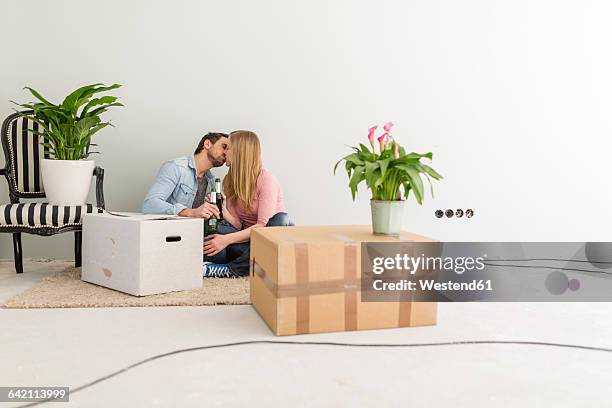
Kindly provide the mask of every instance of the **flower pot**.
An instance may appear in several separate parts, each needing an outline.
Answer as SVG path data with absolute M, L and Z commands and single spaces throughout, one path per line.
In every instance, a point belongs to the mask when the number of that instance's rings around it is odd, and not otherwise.
M 91 184 L 95 162 L 92 160 L 67 160 L 41 159 L 41 172 L 43 185 L 46 196 L 50 204 L 66 206 L 76 206 L 85 205 Z
M 402 228 L 402 224 L 405 200 L 386 201 L 378 200 L 371 200 L 371 209 L 373 233 L 377 235 L 399 236 Z

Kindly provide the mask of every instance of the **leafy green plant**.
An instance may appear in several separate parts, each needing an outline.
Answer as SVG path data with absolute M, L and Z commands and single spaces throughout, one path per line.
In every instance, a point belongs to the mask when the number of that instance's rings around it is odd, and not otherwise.
M 91 142 L 92 136 L 100 130 L 107 126 L 112 126 L 111 122 L 102 122 L 100 115 L 105 112 L 112 106 L 124 106 L 117 101 L 117 97 L 109 96 L 93 97 L 99 93 L 109 91 L 120 87 L 122 85 L 116 84 L 108 86 L 98 83 L 81 87 L 70 93 L 59 106 L 51 103 L 35 90 L 29 87 L 24 87 L 39 101 L 21 104 L 14 102 L 18 106 L 33 111 L 33 113 L 21 114 L 39 125 L 42 129 L 32 132 L 44 138 L 43 146 L 46 153 L 57 160 L 77 160 L 86 158 L 91 154 L 99 152 L 90 151 L 90 146 L 97 146 Z
M 335 164 L 334 173 L 341 162 L 345 161 L 345 167 L 349 180 L 349 185 L 353 200 L 355 200 L 359 184 L 364 181 L 372 193 L 372 199 L 389 201 L 407 199 L 411 190 L 418 204 L 422 204 L 424 197 L 424 188 L 421 175 L 425 175 L 429 183 L 432 196 L 434 195 L 431 179 L 439 180 L 444 178 L 427 164 L 421 163 L 422 157 L 431 160 L 434 155 L 430 152 L 423 154 L 413 152 L 407 154 L 404 148 L 391 137 L 389 133 L 394 124 L 390 122 L 384 125 L 384 133 L 377 139 L 379 143 L 379 153 L 375 152 L 374 134 L 378 126 L 370 127 L 368 137 L 372 149 L 361 143 L 359 147 L 349 146 L 356 151 L 344 157 Z

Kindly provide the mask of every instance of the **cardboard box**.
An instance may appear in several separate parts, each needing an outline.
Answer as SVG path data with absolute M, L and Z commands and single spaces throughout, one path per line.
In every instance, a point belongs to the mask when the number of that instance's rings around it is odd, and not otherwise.
M 185 290 L 202 288 L 203 257 L 202 253 L 203 239 L 203 219 L 192 218 L 128 213 L 86 214 L 83 221 L 83 247 L 82 280 L 134 295 L 139 296 Z
M 252 304 L 276 335 L 289 335 L 311 333 L 434 325 L 437 319 L 437 303 L 401 301 L 393 302 L 361 302 L 361 242 L 438 242 L 429 238 L 403 231 L 399 238 L 386 237 L 373 235 L 369 225 L 353 226 L 340 226 L 310 227 L 270 227 L 254 229 L 251 235 L 251 255 L 250 294 Z

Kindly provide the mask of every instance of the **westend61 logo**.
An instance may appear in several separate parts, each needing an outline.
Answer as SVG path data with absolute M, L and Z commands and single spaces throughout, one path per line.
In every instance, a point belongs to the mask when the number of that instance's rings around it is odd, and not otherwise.
M 462 274 L 467 271 L 471 271 L 475 270 L 482 271 L 485 267 L 484 260 L 487 255 L 485 254 L 479 257 L 446 257 L 436 256 L 432 257 L 422 254 L 418 257 L 414 257 L 407 254 L 400 254 L 398 253 L 391 257 L 376 257 L 372 259 L 372 273 L 379 275 L 389 270 L 406 271 L 413 275 L 419 270 L 436 270 L 453 271 L 457 274 Z

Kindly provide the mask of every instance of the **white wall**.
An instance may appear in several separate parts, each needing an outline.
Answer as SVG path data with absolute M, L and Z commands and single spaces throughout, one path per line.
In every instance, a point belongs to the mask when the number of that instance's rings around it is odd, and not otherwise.
M 611 4 L 605 0 L 502 0 L 321 1 L 295 2 L 276 0 L 246 1 L 40 1 L 3 0 L 1 7 L 0 115 L 12 113 L 8 100 L 31 100 L 22 87 L 33 86 L 54 101 L 86 82 L 123 83 L 118 93 L 127 107 L 107 113 L 117 127 L 100 132 L 97 141 L 103 154 L 97 159 L 106 170 L 105 192 L 109 209 L 136 211 L 162 160 L 190 153 L 204 131 L 256 130 L 263 143 L 264 165 L 282 181 L 288 209 L 299 224 L 369 223 L 368 195 L 364 190 L 356 203 L 352 203 L 344 174 L 332 176 L 332 164 L 348 151 L 346 145 L 364 141 L 368 126 L 392 119 L 397 125 L 395 135 L 409 150 L 435 152 L 432 166 L 446 177 L 436 186 L 436 197 L 419 206 L 411 199 L 404 228 L 443 240 L 575 241 L 594 240 L 611 241 L 609 209 L 612 195 L 608 188 L 612 101 Z M 71 236 L 24 239 L 25 256 L 71 258 Z M 473 219 L 437 220 L 433 214 L 436 208 L 475 208 Z M 1 235 L 0 258 L 12 257 L 10 235 Z M 2 184 L 0 199 L 7 202 L 6 184 Z

